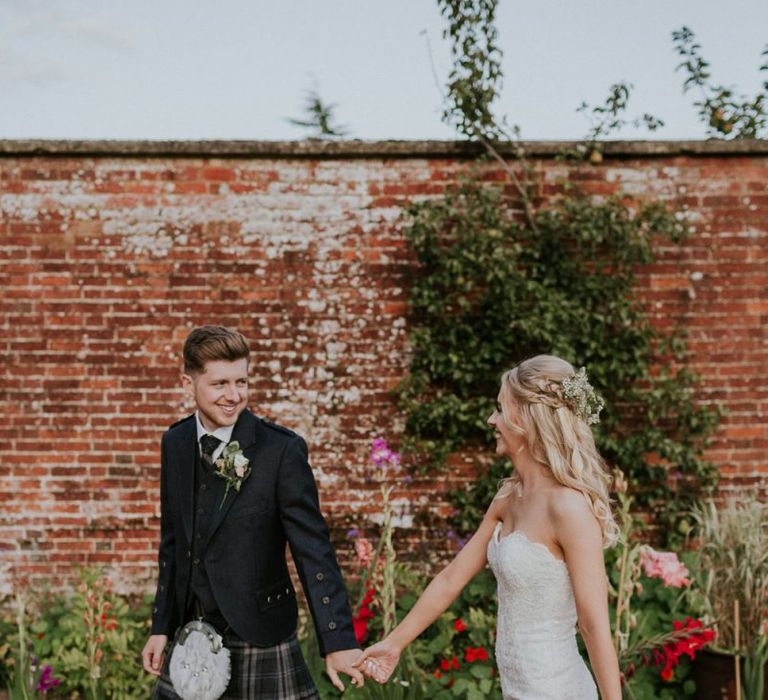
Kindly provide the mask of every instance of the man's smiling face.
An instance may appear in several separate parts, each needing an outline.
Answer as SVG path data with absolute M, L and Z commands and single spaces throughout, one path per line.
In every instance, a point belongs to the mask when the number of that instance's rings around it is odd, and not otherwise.
M 212 432 L 219 428 L 234 425 L 241 412 L 246 408 L 248 400 L 248 360 L 244 358 L 234 361 L 216 360 L 205 363 L 203 372 L 182 375 L 183 385 L 196 404 L 202 425 L 207 431 Z

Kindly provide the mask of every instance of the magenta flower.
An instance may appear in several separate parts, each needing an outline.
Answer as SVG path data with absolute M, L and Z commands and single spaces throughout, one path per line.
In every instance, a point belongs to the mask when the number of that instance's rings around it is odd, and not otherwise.
M 382 438 L 375 438 L 372 443 L 370 460 L 375 466 L 380 467 L 389 465 L 396 468 L 400 466 L 401 457 L 398 453 L 389 449 L 386 439 Z
M 60 679 L 54 677 L 51 665 L 46 665 L 42 669 L 37 686 L 37 691 L 45 694 L 49 690 L 57 686 L 61 683 Z
M 640 564 L 646 576 L 661 579 L 665 586 L 678 588 L 690 585 L 689 573 L 684 563 L 679 560 L 675 552 L 659 552 L 647 545 L 640 552 Z

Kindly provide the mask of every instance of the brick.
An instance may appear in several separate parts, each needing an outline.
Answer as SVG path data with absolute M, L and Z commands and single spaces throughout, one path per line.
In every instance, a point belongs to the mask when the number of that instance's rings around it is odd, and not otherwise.
M 158 446 L 163 430 L 189 410 L 179 385 L 180 346 L 192 323 L 217 322 L 240 327 L 252 344 L 252 404 L 256 411 L 307 435 L 322 497 L 343 561 L 353 556 L 343 536 L 364 512 L 377 512 L 375 487 L 365 480 L 369 440 L 380 434 L 397 441 L 402 420 L 390 391 L 404 377 L 408 360 L 407 333 L 393 325 L 405 319 L 414 259 L 403 235 L 402 207 L 414 200 L 438 196 L 466 171 L 468 162 L 446 157 L 352 158 L 259 158 L 129 157 L 0 157 L 0 285 L 0 343 L 7 357 L 0 385 L 3 419 L 0 429 L 0 550 L 14 553 L 19 575 L 61 587 L 72 580 L 72 564 L 115 565 L 142 590 L 154 570 L 158 528 Z M 768 478 L 768 330 L 768 184 L 768 158 L 761 154 L 748 157 L 698 155 L 608 158 L 598 168 L 543 159 L 535 162 L 537 205 L 544 206 L 571 181 L 588 193 L 606 196 L 627 187 L 635 198 L 667 201 L 696 213 L 696 232 L 680 247 L 657 241 L 657 260 L 639 273 L 637 288 L 656 328 L 684 327 L 689 333 L 689 365 L 702 376 L 696 394 L 705 405 L 721 405 L 728 412 L 706 456 L 720 466 L 722 494 L 748 488 Z M 487 456 L 473 451 L 456 457 L 438 489 L 430 479 L 418 480 L 398 496 L 428 499 L 430 523 L 450 513 L 446 491 L 469 481 Z M 482 177 L 514 196 L 507 172 L 491 163 Z M 431 526 L 396 537 L 402 547 L 429 536 Z M 435 556 L 449 554 L 448 547 L 437 546 Z

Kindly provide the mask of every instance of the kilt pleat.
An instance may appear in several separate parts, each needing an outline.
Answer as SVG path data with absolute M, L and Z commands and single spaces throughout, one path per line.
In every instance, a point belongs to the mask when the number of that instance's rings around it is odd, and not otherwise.
M 224 645 L 230 650 L 231 674 L 229 686 L 220 700 L 317 700 L 319 696 L 302 654 L 296 633 L 280 644 L 270 647 L 255 647 L 232 635 L 224 634 Z M 156 684 L 151 700 L 181 700 L 173 688 L 168 672 L 172 648 L 166 656 L 161 675 Z

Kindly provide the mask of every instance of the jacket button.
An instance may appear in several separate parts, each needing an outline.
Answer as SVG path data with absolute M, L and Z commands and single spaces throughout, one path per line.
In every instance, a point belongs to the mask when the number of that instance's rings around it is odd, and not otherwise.
M 156 607 L 154 608 L 153 609 L 153 613 L 157 613 L 158 612 L 158 608 Z
M 290 590 L 291 589 L 287 588 L 285 590 L 286 595 L 289 595 L 290 594 Z
M 162 593 L 165 589 L 164 584 L 163 586 L 162 583 L 159 587 L 159 589 Z
M 320 572 L 316 574 L 316 580 L 319 581 L 323 581 L 324 579 L 324 574 L 321 572 Z
M 329 623 L 328 628 L 328 629 L 332 631 L 336 629 L 336 623 L 332 621 L 332 622 Z
M 330 603 L 330 599 L 329 596 L 323 596 L 321 600 L 323 604 L 327 605 Z
M 161 568 L 165 568 L 166 567 L 166 563 L 165 561 L 161 561 L 160 564 Z
M 271 603 L 272 599 L 271 596 L 268 596 L 267 599 L 267 603 Z
M 199 565 L 200 564 L 200 560 L 199 558 L 195 558 L 193 562 L 195 565 Z
M 187 559 L 191 558 L 191 550 L 187 550 L 186 555 L 186 557 Z

